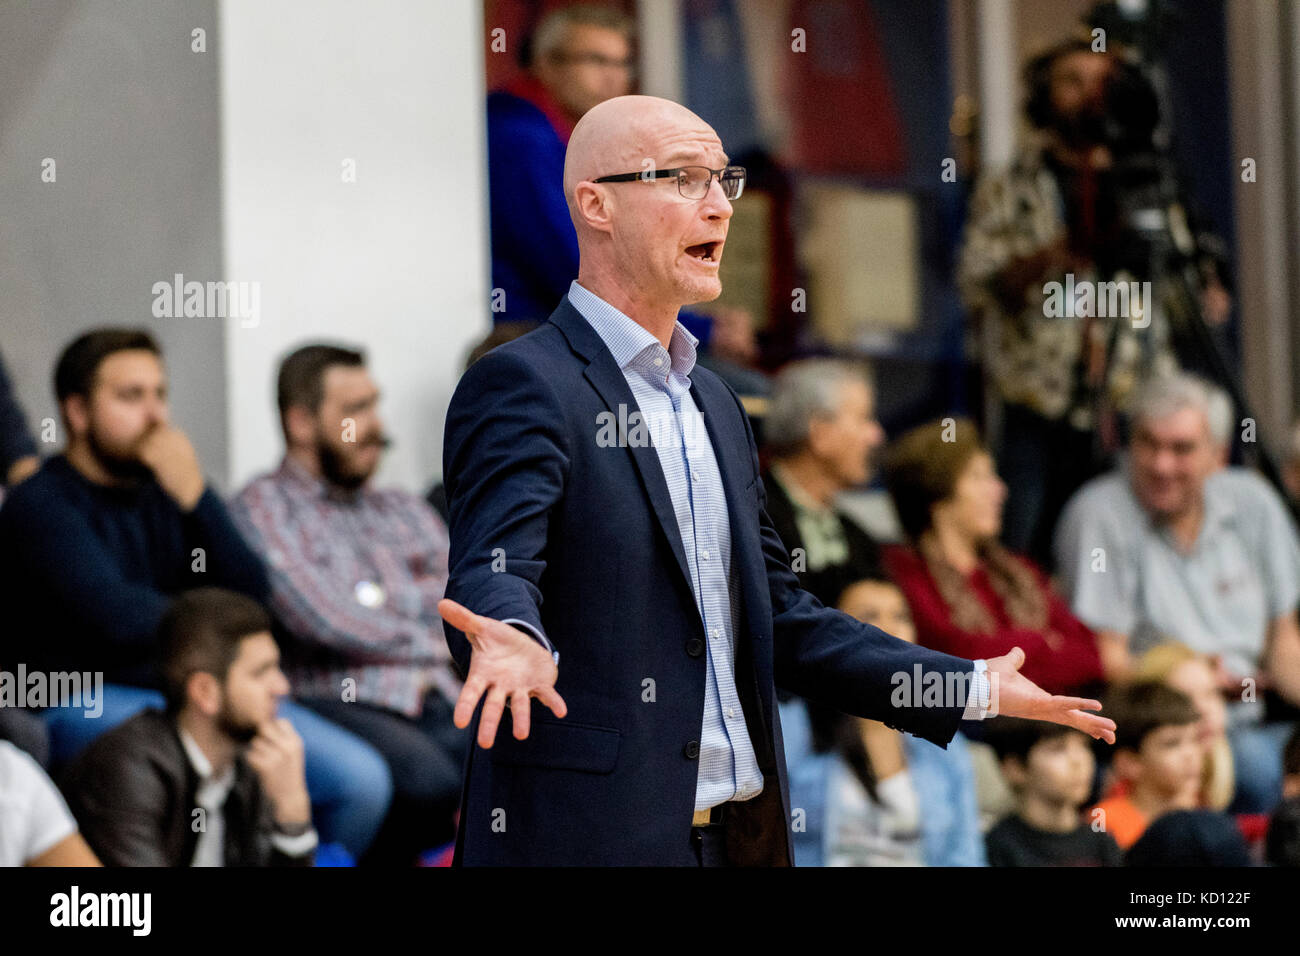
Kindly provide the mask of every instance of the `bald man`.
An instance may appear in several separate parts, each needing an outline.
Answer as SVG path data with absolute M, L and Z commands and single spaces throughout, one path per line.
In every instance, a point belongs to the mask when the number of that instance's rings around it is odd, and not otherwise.
M 676 320 L 681 306 L 720 295 L 719 263 L 745 171 L 731 166 L 716 133 L 690 110 L 661 99 L 628 95 L 596 105 L 575 127 L 566 156 L 565 191 L 581 250 L 578 276 L 545 325 L 485 356 L 464 375 L 452 399 L 446 426 L 444 468 L 450 511 L 451 575 L 442 611 L 449 645 L 467 679 L 453 715 L 458 727 L 474 724 L 455 859 L 464 865 L 792 865 L 790 805 L 774 685 L 947 746 L 961 721 L 997 712 L 1053 720 L 1113 741 L 1113 722 L 1092 713 L 1097 701 L 1049 696 L 1016 672 L 1024 654 L 976 663 L 918 648 L 818 603 L 800 587 L 766 512 L 754 440 L 737 396 L 717 376 L 695 364 L 696 342 Z

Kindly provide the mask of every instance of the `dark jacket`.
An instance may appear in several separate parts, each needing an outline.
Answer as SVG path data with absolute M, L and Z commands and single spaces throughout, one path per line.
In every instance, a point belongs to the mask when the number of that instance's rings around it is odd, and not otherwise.
M 150 708 L 97 738 L 70 766 L 59 783 L 87 842 L 106 866 L 190 866 L 200 834 L 195 827 L 199 778 L 184 750 L 174 721 L 162 712 Z M 226 866 L 310 866 L 313 854 L 292 858 L 272 846 L 273 823 L 269 801 L 263 796 L 256 774 L 241 757 L 236 760 L 235 780 L 224 805 Z
M 691 836 L 706 688 L 706 633 L 694 596 L 670 493 L 654 446 L 601 447 L 596 434 L 603 414 L 638 408 L 631 390 L 602 338 L 565 298 L 544 326 L 487 354 L 464 374 L 450 403 L 445 434 L 444 471 L 449 503 L 451 550 L 447 596 L 485 617 L 521 620 L 545 634 L 560 654 L 557 688 L 569 711 L 561 720 L 534 699 L 530 735 L 516 741 L 507 711 L 491 749 L 471 747 L 455 856 L 458 863 L 485 865 L 696 865 Z M 822 605 L 800 587 L 766 510 L 754 439 L 738 398 L 712 371 L 696 365 L 691 390 L 716 455 L 730 517 L 735 598 L 735 681 L 750 741 L 766 782 L 757 798 L 728 804 L 728 854 L 736 865 L 792 865 L 791 816 L 781 730 L 773 695 L 777 685 L 852 714 L 874 718 L 945 746 L 957 729 L 965 701 L 942 707 L 892 707 L 893 673 L 970 673 L 972 662 L 913 646 Z M 470 645 L 450 624 L 444 632 L 462 673 L 469 671 Z
M 865 530 L 844 514 L 837 512 L 848 550 L 848 556 L 843 563 L 824 567 L 817 570 L 808 569 L 796 572 L 802 587 L 829 607 L 836 607 L 843 591 L 850 585 L 866 577 L 883 577 L 878 546 Z M 805 548 L 796 522 L 794 505 L 780 484 L 769 472 L 764 474 L 764 484 L 767 495 L 767 512 L 778 535 L 791 555 L 796 548 Z

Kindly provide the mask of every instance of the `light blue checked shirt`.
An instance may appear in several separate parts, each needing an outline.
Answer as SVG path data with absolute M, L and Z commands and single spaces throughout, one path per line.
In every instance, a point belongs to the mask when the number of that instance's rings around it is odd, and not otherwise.
M 734 679 L 734 622 L 739 588 L 732 571 L 729 515 L 715 454 L 700 413 L 691 396 L 689 375 L 695 366 L 697 340 L 678 321 L 666 350 L 648 330 L 573 280 L 568 293 L 569 301 L 601 337 L 627 380 L 658 456 L 675 512 L 698 609 L 708 637 L 705 706 L 701 733 L 695 811 L 707 809 L 729 800 L 746 801 L 760 794 L 764 783 L 750 740 Z M 978 662 L 967 719 L 981 719 L 988 706 L 989 690 L 983 661 Z M 533 632 L 557 656 L 548 641 Z

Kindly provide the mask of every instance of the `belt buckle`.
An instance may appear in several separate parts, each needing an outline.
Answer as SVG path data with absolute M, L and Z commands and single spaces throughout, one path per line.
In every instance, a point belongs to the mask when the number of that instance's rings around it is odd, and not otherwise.
M 693 826 L 698 827 L 703 827 L 719 825 L 723 823 L 725 819 L 724 803 L 715 806 L 705 811 L 696 811 L 693 818 Z

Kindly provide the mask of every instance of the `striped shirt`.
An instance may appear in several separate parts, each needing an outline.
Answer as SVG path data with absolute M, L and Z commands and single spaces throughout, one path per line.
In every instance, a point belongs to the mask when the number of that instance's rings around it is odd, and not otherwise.
M 355 686 L 355 700 L 414 716 L 421 713 L 426 692 L 432 688 L 454 703 L 462 687 L 452 665 L 436 604 L 444 595 L 448 574 L 448 533 L 442 521 L 424 500 L 398 489 L 344 491 L 329 485 L 286 456 L 277 471 L 254 479 L 233 502 L 232 516 L 249 541 L 266 557 L 272 584 L 271 606 L 280 621 L 306 648 L 325 651 L 317 662 L 293 662 L 287 670 L 296 696 L 339 698 Z
M 625 376 L 659 459 L 671 498 L 698 608 L 707 638 L 707 668 L 695 810 L 707 809 L 728 800 L 748 800 L 760 794 L 764 781 L 752 747 L 734 679 L 735 636 L 733 630 L 739 586 L 732 560 L 729 515 L 717 461 L 701 415 L 690 394 L 690 373 L 695 365 L 697 341 L 678 321 L 666 348 L 645 328 L 574 281 L 569 288 L 569 300 L 601 337 Z

